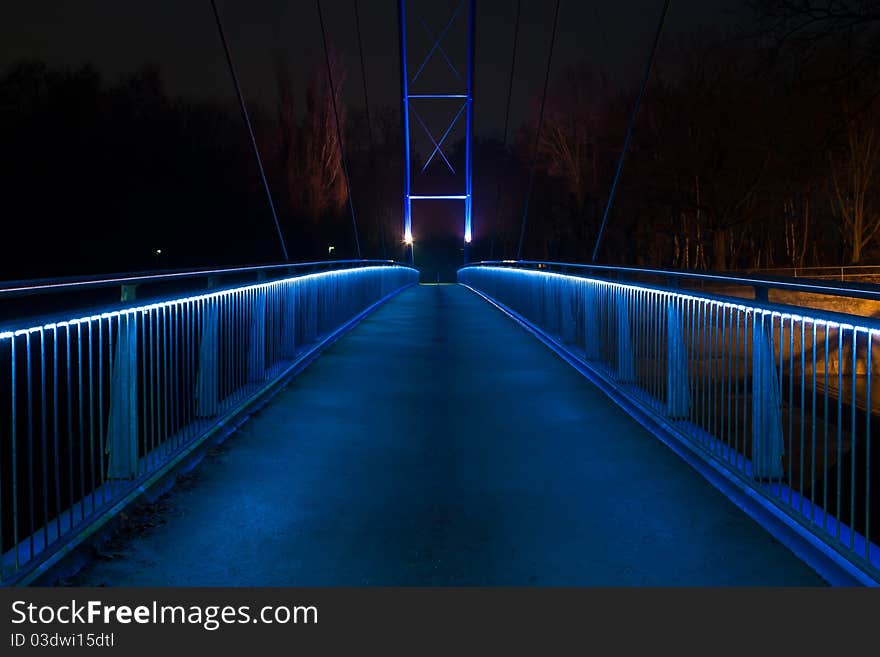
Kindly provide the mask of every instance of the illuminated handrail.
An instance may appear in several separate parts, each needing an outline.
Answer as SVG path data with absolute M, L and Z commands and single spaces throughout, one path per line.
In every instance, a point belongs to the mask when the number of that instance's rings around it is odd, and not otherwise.
M 876 284 L 803 279 L 793 281 L 789 278 L 754 274 L 735 275 L 722 272 L 698 272 L 645 268 L 554 262 L 515 260 L 473 262 L 469 266 L 487 266 L 548 271 L 583 276 L 591 276 L 613 280 L 634 281 L 646 278 L 665 282 L 670 287 L 688 283 L 709 284 L 715 286 L 751 288 L 759 300 L 766 300 L 768 291 L 773 290 L 865 299 L 880 301 L 880 291 Z
M 459 270 L 457 279 L 529 326 L 570 361 L 665 432 L 693 448 L 718 471 L 730 474 L 747 490 L 757 492 L 796 527 L 801 528 L 860 582 L 880 583 L 880 483 L 877 479 L 879 448 L 871 442 L 880 427 L 878 388 L 874 381 L 880 369 L 880 325 L 875 319 L 704 293 L 679 287 L 618 280 L 628 272 L 649 273 L 664 281 L 671 272 L 529 262 L 472 264 Z M 739 278 L 746 285 L 756 284 L 812 292 L 821 286 Z M 680 274 L 684 278 L 716 280 L 714 276 Z M 615 274 L 615 281 L 595 273 Z
M 100 288 L 154 284 L 174 281 L 191 280 L 212 277 L 216 278 L 247 274 L 274 274 L 282 276 L 303 272 L 310 272 L 364 266 L 393 265 L 398 264 L 391 260 L 348 259 L 350 260 L 317 261 L 213 268 L 202 268 L 116 274 L 94 275 L 45 279 L 36 279 L 0 282 L 0 298 L 40 294 L 62 293 Z
M 293 267 L 300 275 L 157 300 L 142 300 L 90 314 L 71 314 L 46 324 L 14 319 L 0 336 L 0 584 L 27 581 L 96 529 L 220 430 L 228 430 L 255 402 L 274 389 L 363 314 L 418 279 L 418 271 L 404 266 L 349 261 L 335 264 L 335 269 L 310 274 L 306 265 Z M 125 276 L 68 284 L 114 285 L 124 280 L 154 281 L 169 274 Z

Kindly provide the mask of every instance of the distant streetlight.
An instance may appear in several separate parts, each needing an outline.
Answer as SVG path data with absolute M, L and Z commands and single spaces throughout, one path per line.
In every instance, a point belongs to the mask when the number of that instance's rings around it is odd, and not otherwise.
M 330 245 L 328 248 L 328 255 L 332 254 L 335 248 L 333 245 Z

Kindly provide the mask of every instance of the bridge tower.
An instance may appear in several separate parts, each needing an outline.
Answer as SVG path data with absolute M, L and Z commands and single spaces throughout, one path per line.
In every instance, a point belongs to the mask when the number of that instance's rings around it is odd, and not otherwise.
M 402 109 L 404 140 L 404 195 L 403 200 L 404 238 L 410 263 L 413 257 L 413 202 L 446 201 L 460 202 L 463 212 L 463 241 L 465 262 L 468 258 L 468 247 L 472 239 L 472 156 L 475 0 L 457 0 L 453 6 L 434 0 L 398 0 L 399 9 Z M 464 164 L 457 169 L 444 149 L 445 144 L 454 142 L 450 137 L 461 136 L 463 122 Z M 414 177 L 413 165 L 418 153 L 414 144 L 417 139 L 424 143 L 429 152 Z M 440 175 L 423 176 L 431 164 L 444 172 Z M 410 31 L 414 31 L 418 38 L 409 40 Z M 426 11 L 432 11 L 434 15 L 426 17 Z

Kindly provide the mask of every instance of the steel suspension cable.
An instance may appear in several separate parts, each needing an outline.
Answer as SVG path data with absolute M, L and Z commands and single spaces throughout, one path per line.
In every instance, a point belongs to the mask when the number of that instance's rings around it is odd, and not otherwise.
M 534 146 L 533 157 L 526 194 L 517 252 L 517 259 L 521 259 L 523 243 L 528 213 L 530 198 L 536 171 L 543 120 L 553 54 L 557 31 L 560 0 L 556 0 L 553 25 L 547 63 L 544 85 Z
M 369 162 L 373 171 L 375 171 L 375 161 L 373 135 L 372 131 L 367 82 L 359 14 L 359 0 L 354 0 L 354 11 L 363 86 L 363 90 L 365 105 L 365 117 L 367 125 L 368 137 L 368 144 L 370 151 Z M 376 195 L 376 219 L 380 234 L 382 257 L 386 259 L 386 250 L 384 230 L 384 226 L 381 215 L 382 205 L 382 197 L 379 185 L 376 185 L 375 191 Z
M 653 67 L 663 29 L 670 5 L 671 0 L 666 0 L 660 18 L 639 93 L 637 97 L 616 170 L 603 215 L 603 217 L 592 255 L 592 262 L 595 263 L 601 243 L 618 182 L 620 178 L 625 158 L 635 127 L 639 110 Z
M 247 129 L 251 146 L 257 163 L 260 176 L 274 222 L 284 257 L 285 261 L 289 261 L 289 257 L 285 242 L 270 191 L 252 126 L 234 66 L 215 0 L 211 0 L 212 7 L 219 34 L 224 50 L 230 74 L 232 79 L 239 103 L 242 116 Z
M 336 100 L 336 90 L 333 82 L 332 71 L 327 42 L 322 9 L 320 0 L 316 0 L 318 14 L 327 69 L 329 90 L 335 122 L 340 158 L 342 164 L 354 234 L 357 253 L 357 257 L 362 258 L 354 206 L 347 162 L 342 139 L 342 131 L 339 119 Z
M 492 234 L 490 241 L 490 259 L 494 259 L 495 243 L 497 236 L 503 187 L 505 178 L 509 167 L 510 159 L 507 152 L 507 145 L 511 100 L 517 50 L 518 36 L 521 12 L 521 0 L 517 0 L 516 14 L 514 28 L 514 33 L 508 90 L 504 125 L 502 143 L 502 154 L 504 161 L 498 183 Z

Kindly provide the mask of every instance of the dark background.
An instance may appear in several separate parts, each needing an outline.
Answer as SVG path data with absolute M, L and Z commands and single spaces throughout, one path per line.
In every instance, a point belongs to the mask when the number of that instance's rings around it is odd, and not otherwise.
M 209 2 L 7 2 L 0 20 L 0 204 L 4 234 L 0 244 L 0 274 L 3 278 L 279 261 L 281 252 L 238 109 Z M 877 52 L 877 3 L 841 2 L 847 21 L 826 17 L 805 29 L 793 2 L 674 1 L 600 256 L 605 263 L 711 269 L 874 263 L 877 171 L 858 171 L 855 161 L 878 159 L 871 145 L 863 154 L 852 141 L 873 131 Z M 585 261 L 590 254 L 662 4 L 661 0 L 626 0 L 610 3 L 563 0 L 523 257 Z M 292 259 L 352 257 L 355 245 L 329 108 L 321 36 L 314 2 L 218 2 Z M 477 4 L 473 258 L 515 256 L 552 24 L 553 2 L 524 0 L 506 149 L 502 141 L 516 2 L 481 0 Z M 365 257 L 402 257 L 402 153 L 397 2 L 361 0 L 360 8 L 373 140 L 367 130 L 353 0 L 322 1 L 352 176 L 352 194 Z M 415 205 L 413 225 L 418 245 L 426 256 L 436 247 L 450 272 L 461 256 L 462 209 L 455 204 Z M 417 19 L 437 34 L 458 2 L 412 0 L 409 4 L 410 73 L 431 44 Z M 442 45 L 461 72 L 465 69 L 463 11 Z M 444 164 L 436 157 L 424 176 L 414 176 L 414 193 L 444 190 Z M 458 175 L 463 168 L 463 120 L 443 148 Z M 420 84 L 455 82 L 441 58 L 434 56 Z M 431 144 L 413 121 L 416 171 Z M 435 135 L 441 134 L 453 109 L 425 113 Z M 860 211 L 853 199 L 868 189 Z M 315 166 L 323 147 L 327 166 Z

